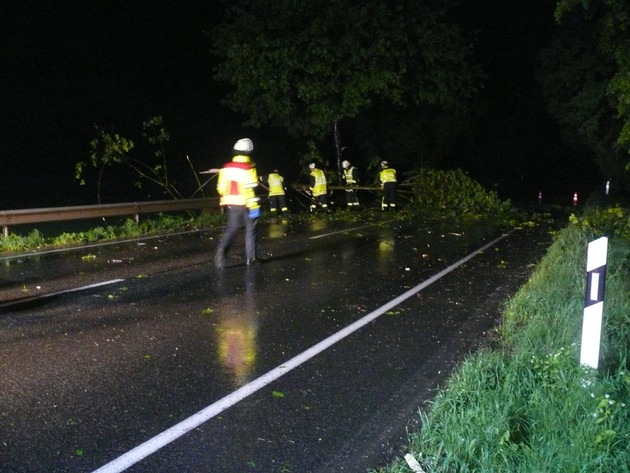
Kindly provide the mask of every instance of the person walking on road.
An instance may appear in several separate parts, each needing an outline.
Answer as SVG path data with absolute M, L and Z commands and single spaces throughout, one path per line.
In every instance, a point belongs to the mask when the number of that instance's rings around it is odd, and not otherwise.
M 286 204 L 286 200 L 284 184 L 284 178 L 279 174 L 277 170 L 275 170 L 267 176 L 268 192 L 269 190 L 268 198 L 270 209 L 272 215 L 277 215 L 278 212 L 283 213 L 288 211 Z
M 349 209 L 355 209 L 359 207 L 359 203 L 357 194 L 356 189 L 352 188 L 358 186 L 358 171 L 356 167 L 352 166 L 350 162 L 346 160 L 342 161 L 343 174 L 343 178 L 345 182 L 346 188 L 346 202 Z
M 379 177 L 383 194 L 382 199 L 382 211 L 395 210 L 396 206 L 397 188 L 396 169 L 390 168 L 387 161 L 381 161 L 381 169 Z
M 310 163 L 309 168 L 310 172 L 309 181 L 310 190 L 312 199 L 309 211 L 314 212 L 318 206 L 325 210 L 328 210 L 327 197 L 327 184 L 326 177 L 322 169 L 317 168 L 315 163 Z
M 226 229 L 219 244 L 214 258 L 215 266 L 219 269 L 225 268 L 225 256 L 240 230 L 245 227 L 245 247 L 246 261 L 248 265 L 256 263 L 257 251 L 257 223 L 260 212 L 259 200 L 255 194 L 255 189 L 258 184 L 258 179 L 255 166 L 251 161 L 251 154 L 253 150 L 253 143 L 249 138 L 237 140 L 233 148 L 233 158 L 219 172 L 217 186 L 217 190 L 220 196 L 220 205 L 228 212 L 228 220 Z

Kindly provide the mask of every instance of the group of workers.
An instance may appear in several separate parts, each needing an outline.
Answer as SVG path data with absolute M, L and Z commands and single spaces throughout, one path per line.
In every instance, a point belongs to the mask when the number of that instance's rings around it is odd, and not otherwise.
M 328 193 L 326 176 L 323 170 L 319 169 L 315 163 L 311 163 L 309 166 L 310 173 L 309 178 L 309 187 L 311 199 L 310 210 L 314 211 L 319 208 L 326 210 L 328 207 L 327 197 Z M 382 160 L 379 178 L 383 195 L 382 196 L 381 206 L 382 210 L 394 210 L 396 206 L 397 182 L 395 169 L 389 167 L 388 162 Z M 358 178 L 358 169 L 345 159 L 342 163 L 343 172 L 342 179 L 345 184 L 346 202 L 348 208 L 353 209 L 359 208 L 359 203 L 358 196 L 356 191 L 359 183 Z
M 217 190 L 220 196 L 220 204 L 227 212 L 228 219 L 226 228 L 217 248 L 214 259 L 215 265 L 219 270 L 225 267 L 225 255 L 241 229 L 245 228 L 245 247 L 246 265 L 258 264 L 257 253 L 257 222 L 260 215 L 260 199 L 256 196 L 255 189 L 260 183 L 255 166 L 250 157 L 254 149 L 252 141 L 247 137 L 237 141 L 233 147 L 232 160 L 224 165 L 218 173 Z M 310 163 L 309 168 L 309 189 L 311 201 L 310 210 L 314 211 L 320 208 L 326 210 L 328 206 L 327 198 L 328 192 L 326 176 L 323 170 L 319 169 L 315 163 Z M 383 194 L 381 206 L 382 210 L 392 210 L 396 208 L 397 181 L 395 169 L 389 167 L 387 161 L 382 161 L 379 177 Z M 265 179 L 268 192 L 270 210 L 272 214 L 288 211 L 283 178 L 275 169 Z M 344 181 L 346 186 L 346 202 L 349 208 L 359 208 L 359 202 L 356 190 L 358 183 L 358 170 L 345 159 L 342 163 Z

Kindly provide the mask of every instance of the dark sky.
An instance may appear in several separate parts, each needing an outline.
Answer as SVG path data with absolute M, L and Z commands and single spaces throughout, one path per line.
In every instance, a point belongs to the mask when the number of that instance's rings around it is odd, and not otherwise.
M 91 203 L 72 179 L 74 163 L 88 156 L 90 140 L 95 136 L 93 125 L 114 126 L 121 135 L 132 129 L 140 130 L 142 121 L 153 115 L 163 114 L 172 137 L 175 159 L 182 159 L 187 153 L 199 168 L 221 165 L 233 142 L 244 135 L 252 137 L 264 149 L 265 131 L 246 130 L 241 127 L 242 117 L 236 117 L 220 104 L 225 89 L 212 81 L 212 59 L 207 38 L 203 34 L 217 19 L 220 13 L 219 2 L 197 0 L 83 1 L 47 2 L 16 0 L 1 3 L 0 12 L 0 102 L 2 106 L 0 153 L 4 181 L 0 187 L 0 207 L 10 208 Z M 537 168 L 519 166 L 532 155 L 541 156 L 540 176 L 555 172 L 554 160 L 567 151 L 558 149 L 557 133 L 545 112 L 534 77 L 538 50 L 545 45 L 553 25 L 553 2 L 542 0 L 515 1 L 509 0 L 464 0 L 462 4 L 467 26 L 479 31 L 479 54 L 490 77 L 483 97 L 492 113 L 484 130 L 483 140 L 494 143 L 492 148 L 471 150 L 470 165 L 472 171 L 484 174 L 484 167 L 501 167 L 522 174 L 517 178 L 532 180 Z
M 5 182 L 0 195 L 0 200 L 18 205 L 15 195 L 31 203 L 34 192 L 43 195 L 43 203 L 66 200 L 66 190 L 79 190 L 72 179 L 74 163 L 88 156 L 90 140 L 95 136 L 93 125 L 115 126 L 116 131 L 124 135 L 130 130 L 140 130 L 143 120 L 159 113 L 165 117 L 174 142 L 189 144 L 179 153 L 209 160 L 213 149 L 228 149 L 233 137 L 224 137 L 226 127 L 238 125 L 219 102 L 222 92 L 211 78 L 211 60 L 207 38 L 202 34 L 215 20 L 219 10 L 209 1 L 99 1 L 45 2 L 23 1 L 3 2 L 1 13 L 1 93 L 2 113 L 0 151 Z

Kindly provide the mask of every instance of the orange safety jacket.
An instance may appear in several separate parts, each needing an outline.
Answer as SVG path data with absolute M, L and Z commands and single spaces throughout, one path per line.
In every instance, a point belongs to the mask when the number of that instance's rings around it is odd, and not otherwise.
M 251 209 L 260 207 L 259 200 L 255 194 L 255 189 L 258 184 L 256 168 L 251 164 L 248 156 L 237 155 L 219 171 L 217 186 L 217 191 L 221 197 L 220 202 L 220 206 L 245 206 Z

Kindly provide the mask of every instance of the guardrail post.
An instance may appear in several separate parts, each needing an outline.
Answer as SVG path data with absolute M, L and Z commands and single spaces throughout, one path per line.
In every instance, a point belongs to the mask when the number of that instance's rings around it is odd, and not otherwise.
M 9 229 L 8 226 L 3 226 L 2 228 L 2 232 L 4 237 L 8 237 L 9 233 Z

